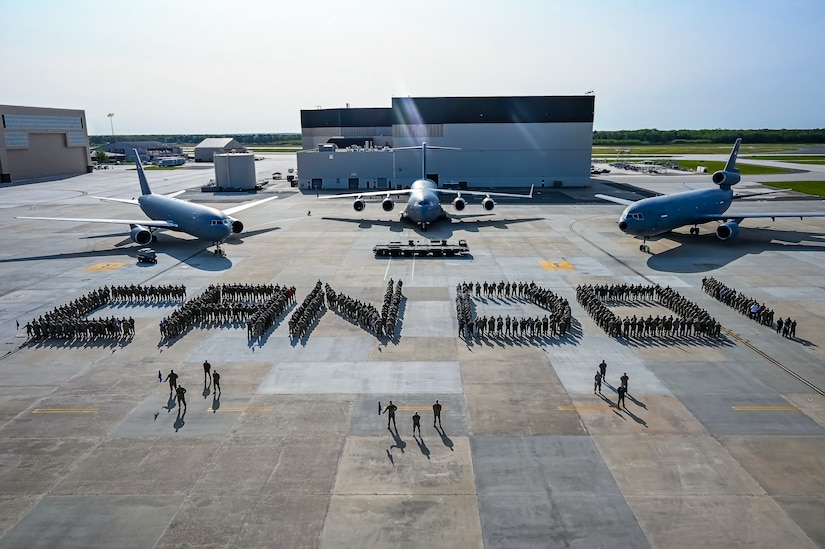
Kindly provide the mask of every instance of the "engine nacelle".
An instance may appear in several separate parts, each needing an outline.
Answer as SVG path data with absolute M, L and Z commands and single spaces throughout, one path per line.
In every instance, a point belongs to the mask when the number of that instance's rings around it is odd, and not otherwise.
M 388 212 L 392 211 L 394 209 L 394 205 L 395 205 L 394 201 L 388 197 L 384 199 L 383 199 L 381 204 L 382 206 L 383 211 Z
M 494 200 L 488 196 L 482 200 L 481 204 L 484 209 L 484 210 L 489 211 L 493 210 L 496 204 Z
M 466 206 L 466 202 L 463 198 L 459 196 L 454 199 L 452 203 L 453 206 L 456 211 L 460 211 L 464 210 Z
M 355 200 L 353 204 L 353 208 L 356 212 L 360 212 L 364 210 L 366 205 L 364 200 L 360 198 L 359 198 Z
M 238 234 L 242 232 L 244 228 L 244 227 L 243 223 L 239 220 L 233 218 L 229 218 L 231 225 L 232 233 L 234 234 Z
M 719 225 L 716 230 L 716 236 L 721 240 L 727 240 L 734 237 L 738 234 L 740 229 L 739 224 L 734 221 L 730 221 Z
M 153 236 L 151 232 L 148 228 L 139 225 L 135 225 L 132 229 L 130 233 L 130 238 L 136 243 L 140 245 L 146 245 L 152 242 Z
M 712 179 L 713 182 L 721 187 L 728 187 L 737 184 L 740 180 L 740 175 L 738 171 L 718 171 L 713 174 Z

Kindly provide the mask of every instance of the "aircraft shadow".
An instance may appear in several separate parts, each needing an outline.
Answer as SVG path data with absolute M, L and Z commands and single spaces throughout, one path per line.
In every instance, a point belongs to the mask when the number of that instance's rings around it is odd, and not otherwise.
M 401 233 L 407 230 L 412 230 L 422 239 L 446 239 L 459 235 L 455 233 L 464 232 L 474 233 L 483 228 L 495 228 L 506 230 L 512 224 L 544 220 L 544 217 L 484 219 L 470 219 L 480 217 L 496 215 L 480 213 L 476 215 L 464 215 L 460 216 L 452 214 L 449 218 L 439 220 L 430 224 L 426 230 L 415 224 L 406 220 L 356 219 L 352 218 L 323 216 L 323 220 L 342 222 L 357 224 L 362 229 L 370 229 L 376 226 L 389 228 L 390 232 Z
M 650 268 L 657 271 L 673 273 L 700 273 L 719 268 L 748 255 L 757 255 L 768 252 L 811 251 L 825 252 L 825 233 L 790 231 L 759 227 L 761 228 L 744 228 L 735 239 L 725 242 L 720 241 L 713 232 L 696 235 L 691 235 L 679 232 L 672 232 L 650 241 L 665 239 L 680 244 L 677 247 L 651 255 L 647 262 Z

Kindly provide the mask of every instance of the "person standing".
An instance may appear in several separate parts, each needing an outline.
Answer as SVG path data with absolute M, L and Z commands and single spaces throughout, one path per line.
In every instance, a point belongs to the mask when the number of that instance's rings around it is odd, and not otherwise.
M 173 371 L 175 370 L 170 370 L 170 373 L 166 376 L 165 380 L 168 380 L 170 388 L 170 396 L 174 392 L 177 387 L 177 381 L 178 375 Z
M 185 412 L 186 408 L 186 404 L 185 397 L 186 390 L 183 386 L 176 387 L 176 393 L 179 410 L 182 405 Z
M 617 408 L 621 408 L 625 407 L 625 398 L 626 390 L 624 386 L 620 386 L 617 390 L 618 399 L 617 404 Z
M 213 390 L 216 394 L 221 392 L 220 381 L 220 375 L 216 369 L 212 374 L 212 378 Z
M 440 404 L 438 398 L 432 406 L 434 417 L 433 422 L 433 426 L 436 427 L 436 422 L 438 423 L 438 427 L 441 427 L 441 417 L 442 405 Z
M 623 388 L 625 393 L 629 392 L 628 389 L 628 382 L 629 378 L 626 372 L 624 372 L 620 379 L 621 383 L 621 387 Z
M 413 436 L 415 437 L 416 428 L 418 431 L 418 435 L 421 436 L 420 421 L 420 416 L 418 412 L 416 411 L 412 417 L 413 425 Z
M 388 414 L 388 429 L 390 429 L 390 423 L 391 421 L 397 432 L 395 413 L 398 407 L 390 400 L 383 413 Z
M 203 364 L 204 376 L 204 382 L 205 384 L 211 381 L 211 377 L 210 373 L 211 369 L 211 365 L 206 359 Z
M 594 390 L 594 395 L 598 391 L 599 394 L 601 394 L 602 375 L 600 371 L 597 371 L 595 375 Z
M 602 381 L 606 381 L 606 373 L 607 365 L 604 359 L 599 365 L 599 368 L 601 376 Z

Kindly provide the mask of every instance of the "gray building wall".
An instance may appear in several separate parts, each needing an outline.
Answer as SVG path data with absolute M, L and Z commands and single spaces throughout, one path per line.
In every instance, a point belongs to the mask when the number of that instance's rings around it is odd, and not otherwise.
M 589 185 L 592 147 L 593 96 L 565 97 L 425 98 L 393 98 L 392 151 L 355 151 L 343 149 L 334 152 L 313 150 L 300 151 L 297 156 L 301 187 L 318 186 L 331 189 L 376 188 L 374 183 L 406 187 L 421 176 L 421 152 L 417 150 L 398 150 L 398 148 L 420 146 L 423 141 L 430 146 L 454 147 L 460 150 L 427 150 L 427 174 L 442 186 L 446 184 L 466 184 L 466 188 L 537 187 L 577 187 Z M 302 123 L 314 124 L 318 127 L 303 128 L 305 142 L 322 143 L 321 134 L 328 136 L 343 128 L 324 124 L 328 120 L 335 121 L 334 114 L 302 111 Z M 423 113 L 419 124 L 409 124 L 409 112 Z M 376 148 L 385 144 L 379 136 L 373 137 Z M 511 112 L 523 114 L 522 120 L 511 118 Z M 409 107 L 416 102 L 424 108 L 419 111 Z M 352 117 L 358 113 L 344 109 L 343 114 Z M 369 128 L 353 125 L 362 133 Z M 305 139 L 312 134 L 319 139 Z
M 0 105 L 0 182 L 13 182 L 32 179 L 78 175 L 91 171 L 90 154 L 85 112 L 81 110 Z

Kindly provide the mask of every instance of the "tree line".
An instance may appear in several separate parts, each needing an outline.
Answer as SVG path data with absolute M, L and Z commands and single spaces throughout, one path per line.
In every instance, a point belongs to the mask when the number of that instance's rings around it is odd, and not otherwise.
M 641 129 L 637 130 L 601 131 L 593 131 L 593 145 L 655 145 L 678 144 L 701 144 L 716 143 L 729 144 L 739 137 L 747 144 L 825 143 L 825 129 L 772 129 L 738 130 L 729 129 L 675 130 Z
M 196 145 L 207 138 L 221 138 L 230 137 L 245 145 L 297 146 L 301 146 L 301 133 L 256 133 L 254 134 L 170 134 L 148 135 L 117 135 L 113 138 L 117 141 L 155 141 L 163 143 L 182 145 Z M 112 135 L 89 135 L 90 146 L 95 147 L 107 144 L 112 141 Z

